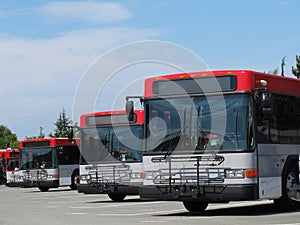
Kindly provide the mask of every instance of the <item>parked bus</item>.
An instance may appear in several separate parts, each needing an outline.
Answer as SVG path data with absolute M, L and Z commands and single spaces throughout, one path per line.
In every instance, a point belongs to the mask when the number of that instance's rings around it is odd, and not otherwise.
M 20 153 L 18 149 L 6 148 L 8 149 L 1 149 L 0 152 L 0 178 L 4 184 L 5 183 L 8 186 L 16 186 L 16 173 L 19 166 L 20 158 Z
M 274 200 L 275 205 L 284 208 L 292 208 L 297 205 L 296 201 L 300 199 L 299 177 L 300 135 L 300 80 L 246 70 L 221 71 L 186 73 L 149 78 L 145 80 L 144 108 L 145 112 L 145 149 L 143 155 L 143 185 L 140 190 L 140 199 L 173 200 L 182 201 L 187 210 L 193 212 L 203 212 L 210 203 L 246 200 L 254 200 L 269 199 Z M 128 101 L 126 107 L 131 110 L 133 106 L 132 102 Z
M 132 115 L 131 122 L 129 122 L 125 111 L 120 111 L 98 112 L 81 115 L 80 120 L 81 141 L 80 148 L 81 152 L 80 171 L 80 183 L 77 190 L 86 194 L 96 193 L 103 194 L 108 194 L 109 198 L 114 201 L 122 201 L 128 195 L 138 195 L 139 191 L 139 187 L 142 183 L 141 173 L 142 171 L 142 141 L 144 118 L 143 110 L 135 110 Z
M 63 186 L 69 186 L 73 190 L 77 189 L 79 170 L 79 158 L 80 153 L 77 144 L 79 144 L 77 139 L 59 138 L 40 138 L 36 139 L 24 140 L 20 141 L 20 149 L 21 153 L 20 160 L 20 174 L 21 178 L 20 187 L 38 187 L 42 192 L 46 192 L 51 188 L 57 188 Z

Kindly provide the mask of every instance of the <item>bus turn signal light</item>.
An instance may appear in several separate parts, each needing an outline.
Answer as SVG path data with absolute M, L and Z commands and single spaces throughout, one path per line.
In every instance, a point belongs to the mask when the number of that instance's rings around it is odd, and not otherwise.
M 258 173 L 257 174 L 257 170 L 253 169 L 254 170 L 246 170 L 245 172 L 246 178 L 253 178 L 257 177 Z

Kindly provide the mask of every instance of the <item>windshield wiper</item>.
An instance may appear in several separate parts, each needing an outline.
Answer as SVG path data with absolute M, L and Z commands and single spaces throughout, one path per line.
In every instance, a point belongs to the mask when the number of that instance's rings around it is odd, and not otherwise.
M 205 143 L 205 138 L 207 135 L 207 133 L 199 126 L 200 112 L 200 105 L 197 109 L 197 115 L 196 126 L 197 134 L 199 133 L 201 135 L 197 135 L 197 142 L 196 150 L 199 150 L 198 145 L 199 147 L 199 143 L 201 143 L 201 147 L 200 145 L 201 150 L 205 149 L 206 148 Z
M 179 130 L 180 131 L 173 132 L 167 135 L 163 138 L 160 140 L 164 140 L 168 139 L 166 138 L 174 135 L 174 136 L 174 137 L 169 140 L 166 141 L 159 146 L 165 147 L 164 146 L 165 144 L 168 148 L 166 152 L 163 157 L 153 157 L 152 160 L 154 162 L 160 162 L 165 160 L 171 153 L 176 147 L 176 145 L 174 148 L 174 144 L 177 142 L 179 142 L 179 140 L 182 135 L 184 129 L 185 129 L 184 127 Z M 178 133 L 175 136 L 174 134 Z M 167 142 L 169 143 L 166 143 Z
M 179 131 L 177 135 L 175 137 L 171 139 L 173 141 L 170 141 L 168 149 L 163 158 L 166 159 L 167 157 L 167 156 L 171 155 L 171 152 L 177 147 L 173 145 L 177 142 L 179 143 L 180 138 L 184 132 L 184 131 L 186 128 L 187 127 L 182 127 Z
M 238 119 L 239 115 L 239 109 L 238 108 L 234 110 L 236 113 L 236 128 L 235 126 L 236 131 L 235 129 L 236 135 L 236 141 L 238 146 L 237 146 L 239 149 L 239 139 L 238 135 L 239 127 L 239 117 Z
M 184 134 L 183 137 L 183 143 L 185 143 L 185 137 L 186 121 L 186 106 L 183 110 L 183 122 L 184 122 L 182 127 L 180 129 L 178 135 L 177 134 L 175 138 L 174 136 L 173 142 L 172 140 L 169 144 L 169 147 L 163 158 L 165 159 L 170 155 L 174 148 L 174 144 L 177 140 L 178 137 L 179 139 L 179 141 L 182 134 Z

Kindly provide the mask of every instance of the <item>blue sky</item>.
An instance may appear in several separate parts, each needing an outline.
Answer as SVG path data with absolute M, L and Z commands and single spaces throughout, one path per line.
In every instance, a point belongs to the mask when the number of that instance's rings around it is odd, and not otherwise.
M 229 0 L 225 1 L 219 0 L 204 1 L 200 0 L 174 1 L 176 0 L 152 1 L 141 0 L 115 1 L 57 1 L 35 0 L 20 1 L 2 0 L 0 4 L 0 98 L 1 102 L 0 119 L 0 124 L 5 125 L 22 140 L 26 136 L 38 135 L 41 126 L 46 136 L 55 129 L 53 123 L 57 120 L 59 112 L 64 108 L 71 118 L 73 100 L 78 86 L 86 70 L 100 56 L 118 46 L 137 41 L 150 40 L 159 40 L 174 43 L 190 50 L 199 56 L 212 69 L 249 69 L 261 71 L 269 71 L 279 67 L 283 56 L 286 56 L 286 73 L 290 73 L 291 66 L 295 64 L 295 56 L 300 54 L 300 37 L 298 25 L 300 2 L 296 0 L 267 0 L 263 1 L 255 0 L 247 1 Z M 96 110 L 107 110 L 104 100 L 103 105 Z

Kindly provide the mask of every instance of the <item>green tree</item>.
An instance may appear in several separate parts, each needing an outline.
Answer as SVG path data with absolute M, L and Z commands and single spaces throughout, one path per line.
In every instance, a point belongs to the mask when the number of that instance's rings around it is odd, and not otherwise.
M 286 62 L 286 56 L 284 56 L 281 61 L 281 76 L 284 76 L 284 68 L 286 64 L 285 60 Z
M 73 130 L 74 138 L 80 138 L 80 130 L 77 122 L 76 122 L 74 123 L 73 124 Z
M 40 132 L 38 136 L 26 136 L 25 139 L 29 139 L 44 138 L 45 136 L 45 134 L 43 132 L 43 127 L 40 127 Z
M 299 80 L 300 76 L 300 56 L 296 55 L 296 67 L 292 66 L 292 71 L 293 75 L 297 77 Z
M 44 138 L 45 136 L 44 132 L 43 134 L 43 129 L 45 128 L 41 127 L 40 128 L 40 132 L 38 138 Z
M 276 69 L 272 70 L 271 70 L 267 73 L 272 74 L 278 74 L 279 70 L 277 67 Z
M 16 134 L 13 134 L 10 129 L 9 129 L 5 126 L 4 125 L 0 125 L 0 148 L 7 148 L 9 147 L 14 148 L 18 148 L 19 146 L 19 145 Z
M 72 123 L 72 122 L 69 117 L 67 117 L 64 109 L 59 113 L 59 117 L 57 121 L 53 124 L 57 127 L 56 128 L 53 135 L 52 133 L 50 134 L 54 136 L 52 137 L 68 137 L 68 130 Z

